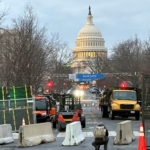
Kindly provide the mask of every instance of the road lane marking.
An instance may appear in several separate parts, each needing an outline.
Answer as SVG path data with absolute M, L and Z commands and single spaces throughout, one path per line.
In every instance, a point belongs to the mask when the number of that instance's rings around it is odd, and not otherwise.
M 96 119 L 91 112 L 90 113 L 94 120 L 98 123 Z
M 19 135 L 19 133 L 12 133 L 13 139 L 18 139 Z
M 114 131 L 109 131 L 109 136 L 116 136 L 116 132 Z
M 83 132 L 84 136 L 87 137 L 94 137 L 93 132 Z
M 94 137 L 93 132 L 81 132 L 83 133 L 85 137 Z M 116 131 L 109 131 L 109 137 L 113 137 L 118 135 L 117 134 Z M 61 132 L 56 136 L 59 137 L 65 137 L 65 132 Z M 135 136 L 139 136 L 139 131 L 133 131 L 133 132 Z
M 97 122 L 86 122 L 86 124 L 97 124 Z
M 133 131 L 133 132 L 135 136 L 139 136 L 139 131 Z
M 58 134 L 57 137 L 65 137 L 65 132 L 62 132 Z
M 93 115 L 95 114 L 89 111 L 94 120 L 98 123 L 99 121 L 95 115 Z
M 85 137 L 94 137 L 93 134 L 93 132 L 81 132 L 83 133 Z M 109 137 L 113 137 L 118 135 L 117 134 L 116 131 L 108 131 L 109 133 Z M 59 132 L 57 136 L 58 137 L 65 137 L 65 132 Z M 13 137 L 14 139 L 18 139 L 19 135 L 18 133 L 13 133 Z M 134 135 L 138 137 L 139 137 L 139 131 L 133 131 Z M 88 128 L 83 128 L 86 129 L 93 129 L 94 132 L 94 127 L 90 127 Z

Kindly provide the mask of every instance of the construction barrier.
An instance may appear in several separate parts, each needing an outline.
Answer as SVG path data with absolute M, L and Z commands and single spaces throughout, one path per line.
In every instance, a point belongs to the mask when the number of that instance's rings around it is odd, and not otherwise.
M 22 125 L 22 119 L 24 116 L 25 121 L 27 125 L 36 123 L 36 118 L 35 113 L 32 113 L 35 111 L 34 102 L 33 104 L 33 99 L 20 99 L 18 100 L 0 100 L 0 124 L 11 124 L 13 132 L 14 131 L 18 131 L 20 126 Z M 28 101 L 32 101 L 31 103 Z
M 0 144 L 6 144 L 14 142 L 12 135 L 12 128 L 10 124 L 3 124 L 5 125 L 0 125 Z
M 132 122 L 130 121 L 124 121 L 119 123 L 118 122 L 117 129 L 117 137 L 115 138 L 114 143 L 116 145 L 122 145 L 129 144 L 133 141 L 135 140 L 135 135 L 133 133 Z
M 76 121 L 78 122 L 72 122 L 74 123 L 67 124 L 66 131 L 66 135 L 64 140 L 62 144 L 64 146 L 78 145 L 85 140 L 85 137 L 82 132 L 81 125 L 80 121 Z
M 56 140 L 52 132 L 52 130 L 51 123 L 49 122 L 45 123 L 37 124 L 30 125 L 20 126 L 19 131 L 19 138 L 18 147 L 27 147 L 31 146 L 38 145 L 41 143 L 45 143 L 52 142 Z

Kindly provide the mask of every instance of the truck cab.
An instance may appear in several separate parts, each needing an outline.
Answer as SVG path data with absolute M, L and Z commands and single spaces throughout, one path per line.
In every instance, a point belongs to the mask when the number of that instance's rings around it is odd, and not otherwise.
M 37 123 L 44 122 L 50 122 L 52 118 L 51 119 L 52 115 L 56 114 L 56 109 L 51 107 L 51 105 L 50 101 L 47 97 L 43 96 L 39 96 L 41 97 L 35 97 L 35 105 L 36 117 Z
M 102 94 L 100 103 L 101 109 L 101 111 L 102 117 L 106 117 L 111 116 L 109 117 L 113 120 L 115 117 L 116 116 L 120 116 L 124 118 L 127 118 L 131 116 L 134 116 L 136 120 L 139 120 L 140 116 L 140 111 L 141 109 L 139 104 L 138 103 L 137 96 L 137 92 L 134 90 L 130 88 L 131 89 L 122 89 L 118 88 L 111 87 L 113 88 L 108 89 Z
M 136 91 L 132 90 L 113 90 L 110 98 L 111 106 L 109 107 L 110 111 L 109 109 L 111 119 L 114 119 L 115 116 L 120 116 L 124 117 L 135 116 L 136 120 L 139 120 L 140 114 L 140 105 L 138 104 L 137 103 Z

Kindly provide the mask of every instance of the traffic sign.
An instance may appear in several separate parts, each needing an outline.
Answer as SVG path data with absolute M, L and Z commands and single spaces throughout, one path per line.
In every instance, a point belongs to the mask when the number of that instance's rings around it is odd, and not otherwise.
M 75 81 L 95 81 L 97 79 L 103 79 L 104 78 L 104 74 L 69 74 L 69 79 L 73 79 Z
M 95 81 L 97 79 L 93 78 L 78 78 L 74 81 L 82 82 L 83 81 Z
M 104 74 L 76 74 L 76 78 L 81 79 L 103 79 L 104 78 Z

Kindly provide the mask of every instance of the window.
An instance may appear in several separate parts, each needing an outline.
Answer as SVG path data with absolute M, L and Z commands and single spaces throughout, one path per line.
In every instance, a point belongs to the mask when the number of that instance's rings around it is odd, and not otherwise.
M 46 110 L 46 99 L 37 99 L 39 100 L 35 100 L 35 106 L 36 110 Z
M 88 57 L 88 52 L 86 52 L 86 57 Z
M 93 57 L 95 57 L 95 52 L 93 52 Z
M 127 100 L 136 101 L 136 93 L 134 92 L 123 92 L 119 91 L 121 92 L 114 92 L 114 100 Z

